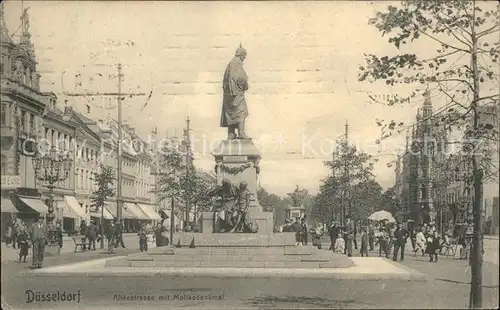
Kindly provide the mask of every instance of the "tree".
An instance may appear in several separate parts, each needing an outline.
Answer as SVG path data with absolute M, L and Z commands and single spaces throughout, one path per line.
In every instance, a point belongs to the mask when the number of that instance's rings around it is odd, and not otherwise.
M 474 189 L 473 216 L 474 232 L 471 255 L 471 291 L 470 308 L 482 308 L 482 232 L 481 214 L 482 194 L 481 189 L 485 173 L 489 166 L 488 160 L 482 161 L 477 151 L 479 146 L 489 141 L 496 141 L 495 135 L 499 135 L 494 125 L 481 118 L 485 105 L 494 105 L 498 111 L 499 94 L 498 90 L 499 26 L 499 13 L 492 3 L 483 2 L 477 6 L 475 1 L 403 1 L 400 6 L 389 6 L 386 12 L 379 12 L 368 22 L 373 25 L 384 35 L 390 35 L 388 41 L 400 50 L 411 42 L 426 40 L 426 51 L 435 53 L 429 57 L 419 57 L 412 53 L 403 53 L 393 56 L 384 56 L 366 55 L 366 66 L 359 66 L 359 81 L 370 79 L 384 81 L 386 85 L 393 86 L 400 84 L 431 84 L 449 101 L 439 113 L 440 118 L 435 125 L 443 126 L 448 129 L 454 126 L 465 126 L 464 141 L 462 147 L 472 167 L 472 173 L 468 178 Z M 389 135 L 395 130 L 401 130 L 402 123 L 394 120 L 384 123 L 379 122 L 385 131 L 383 137 Z M 396 96 L 387 103 L 391 105 L 410 102 L 421 90 L 417 88 L 410 96 Z
M 192 202 L 199 205 L 197 212 L 202 212 L 207 209 L 210 203 L 210 199 L 206 194 L 211 186 L 200 175 L 193 164 L 186 165 L 185 156 L 176 145 L 169 144 L 160 149 L 159 166 L 163 168 L 158 172 L 156 191 L 159 202 L 167 199 L 171 199 L 171 238 L 174 227 L 174 216 L 177 211 L 186 214 L 186 223 L 187 223 L 190 210 L 186 206 L 190 207 Z
M 100 163 L 99 172 L 94 174 L 93 179 L 94 183 L 96 184 L 97 188 L 91 195 L 91 206 L 101 211 L 100 226 L 100 233 L 104 235 L 103 219 L 103 215 L 105 204 L 109 197 L 114 197 L 115 193 L 114 189 L 112 188 L 114 177 L 113 168 Z M 101 238 L 100 248 L 103 249 L 104 247 L 104 238 Z
M 383 208 L 382 189 L 381 185 L 373 179 L 368 180 L 364 181 L 357 184 L 352 188 L 351 201 L 351 213 L 354 219 L 359 220 L 367 219 L 372 213 L 378 210 Z
M 324 162 L 325 166 L 330 169 L 330 175 L 321 183 L 319 192 L 314 200 L 314 209 L 312 213 L 316 219 L 334 219 L 340 213 L 343 223 L 347 214 L 357 218 L 359 216 L 353 213 L 359 211 L 355 208 L 350 208 L 352 205 L 352 188 L 359 184 L 373 179 L 373 166 L 372 157 L 366 153 L 357 150 L 355 146 L 349 145 L 346 140 L 339 140 L 333 153 L 332 160 Z
M 393 186 L 382 193 L 381 198 L 380 210 L 385 210 L 391 213 L 396 220 L 402 221 L 407 214 L 408 210 L 403 209 L 403 205 L 400 201 Z
M 269 212 L 274 212 L 274 224 L 279 225 L 283 224 L 285 220 L 285 207 L 289 203 L 288 199 L 284 199 L 276 194 L 267 192 L 266 188 L 258 187 L 257 194 L 259 202 L 263 207 L 264 211 Z

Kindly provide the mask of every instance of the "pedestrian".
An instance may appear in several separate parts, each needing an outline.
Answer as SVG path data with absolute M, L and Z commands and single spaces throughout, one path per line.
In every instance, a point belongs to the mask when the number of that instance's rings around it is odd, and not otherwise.
M 416 246 L 416 236 L 417 232 L 415 228 L 413 228 L 412 230 L 411 228 L 410 235 L 410 239 L 412 247 L 412 251 L 415 252 Z
M 286 219 L 285 224 L 282 231 L 285 232 L 292 232 L 294 231 L 291 225 L 291 221 L 288 219 Z
M 382 252 L 384 252 L 386 258 L 389 258 L 388 243 L 389 238 L 389 234 L 386 231 L 385 227 L 381 226 L 380 229 L 379 233 L 376 235 L 377 239 L 376 245 L 377 243 L 379 246 L 379 257 L 383 256 L 382 255 Z
M 63 235 L 62 231 L 61 222 L 59 221 L 56 222 L 55 231 L 55 235 L 56 241 L 60 248 L 62 249 L 63 245 Z
M 113 221 L 111 221 L 107 230 L 106 236 L 108 244 L 108 253 L 113 253 L 115 248 L 116 236 L 116 230 L 115 225 Z
M 127 248 L 124 243 L 123 236 L 123 230 L 124 226 L 123 219 L 120 221 L 117 220 L 117 222 L 115 225 L 116 229 L 115 234 L 115 248 L 119 247 L 117 246 L 119 245 L 123 248 L 127 249 Z
M 147 238 L 147 234 L 145 225 L 142 225 L 138 233 L 139 241 L 139 248 L 141 252 L 147 251 L 148 249 Z
M 303 245 L 302 244 L 302 236 L 301 232 L 302 230 L 302 226 L 299 221 L 300 221 L 298 217 L 297 217 L 292 225 L 292 228 L 295 233 L 296 241 L 295 246 Z
M 307 225 L 306 220 L 307 219 L 303 218 L 301 220 L 302 231 L 301 229 L 302 238 L 301 236 L 302 241 L 302 245 L 307 245 L 308 243 L 308 229 Z
M 353 237 L 353 241 L 354 249 L 356 250 L 358 249 L 357 238 L 358 231 L 360 228 L 360 222 L 358 221 L 353 221 Z
M 393 234 L 394 249 L 393 254 L 393 261 L 397 261 L 398 252 L 401 251 L 400 257 L 401 261 L 404 261 L 404 257 L 405 247 L 409 234 L 407 230 L 403 228 L 403 227 L 402 223 L 398 223 L 396 229 Z
M 369 225 L 368 232 L 369 246 L 369 250 L 372 251 L 374 250 L 374 245 L 375 233 L 373 225 L 373 223 L 370 223 Z
M 437 231 L 434 231 L 432 234 L 427 237 L 427 241 L 426 254 L 428 254 L 430 259 L 429 262 L 437 262 L 438 260 L 438 255 L 440 248 L 441 241 L 439 235 Z
M 29 249 L 29 235 L 26 230 L 26 226 L 20 226 L 19 228 L 19 232 L 17 236 L 17 240 L 19 249 L 20 249 L 19 256 L 19 262 L 24 261 L 22 262 L 26 262 L 27 257 Z
M 44 222 L 43 216 L 38 215 L 38 222 L 32 224 L 31 231 L 31 235 L 30 239 L 32 240 L 33 248 L 32 252 L 33 258 L 32 268 L 42 268 L 44 257 L 45 247 L 47 243 L 48 233 L 48 229 Z
M 322 226 L 317 226 L 314 231 L 313 238 L 313 246 L 315 246 L 319 249 L 322 249 L 321 238 L 322 234 L 323 234 L 322 230 Z
M 369 236 L 366 230 L 366 228 L 362 228 L 361 233 L 361 244 L 360 253 L 362 257 L 365 256 L 367 257 L 368 255 L 369 243 Z
M 345 255 L 346 253 L 348 257 L 352 257 L 353 244 L 354 234 L 355 226 L 354 228 L 354 223 L 350 217 L 347 217 L 346 227 L 344 229 L 345 250 Z
M 332 224 L 329 229 L 329 233 L 331 241 L 330 251 L 331 249 L 334 253 L 335 251 L 335 242 L 340 232 L 340 228 L 338 226 L 336 222 L 332 222 Z
M 417 252 L 420 251 L 421 251 L 423 257 L 425 254 L 426 242 L 426 238 L 422 230 L 420 229 L 418 229 L 418 231 L 416 235 L 415 240 L 414 256 L 416 256 Z
M 98 230 L 96 225 L 94 221 L 92 220 L 91 219 L 89 226 L 87 227 L 86 236 L 87 237 L 89 246 L 89 250 L 94 251 L 96 250 L 96 239 L 98 234 Z
M 82 237 L 82 244 L 83 242 L 82 250 L 85 251 L 86 249 L 86 245 L 87 237 L 86 239 L 87 231 L 87 227 L 86 223 L 84 219 L 81 219 L 79 232 Z
M 344 254 L 345 256 L 345 248 L 346 244 L 345 241 L 342 236 L 342 232 L 339 232 L 335 241 L 334 250 L 335 253 L 340 254 Z

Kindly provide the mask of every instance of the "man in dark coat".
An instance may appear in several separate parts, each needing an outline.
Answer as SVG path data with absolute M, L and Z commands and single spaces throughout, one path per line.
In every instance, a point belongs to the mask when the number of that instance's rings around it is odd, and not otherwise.
M 339 233 L 340 233 L 340 229 L 335 221 L 334 221 L 329 229 L 329 232 L 331 241 L 331 245 L 330 250 L 334 251 L 335 253 L 335 243 Z
M 394 246 L 393 257 L 393 261 L 397 261 L 398 251 L 401 250 L 401 261 L 405 260 L 404 259 L 405 246 L 409 235 L 408 230 L 404 229 L 402 223 L 398 223 L 393 235 Z
M 43 217 L 39 216 L 38 218 L 38 222 L 32 224 L 31 229 L 31 238 L 33 246 L 33 252 L 32 250 L 33 259 L 32 268 L 42 268 L 44 257 L 45 245 L 47 244 L 48 236 L 48 229 L 44 222 Z
M 301 236 L 302 226 L 300 223 L 300 219 L 297 217 L 294 223 L 291 225 L 293 230 L 295 232 L 296 240 L 296 244 L 294 245 L 301 245 L 302 240 Z
M 347 221 L 344 230 L 345 250 L 345 254 L 349 257 L 353 256 L 352 255 L 353 246 L 354 230 L 355 230 L 354 223 L 350 217 L 347 217 Z
M 94 221 L 90 221 L 90 223 L 88 227 L 87 228 L 87 234 L 86 236 L 88 240 L 89 244 L 89 250 L 95 251 L 96 245 L 96 240 L 98 232 L 97 226 L 95 225 Z
M 84 219 L 82 219 L 80 223 L 80 235 L 83 236 L 83 249 L 85 252 L 86 248 L 86 241 L 87 227 L 86 223 Z
M 117 246 L 120 245 L 121 245 L 121 247 L 126 249 L 126 246 L 124 245 L 123 236 L 123 225 L 124 227 L 123 219 L 120 221 L 116 220 L 115 240 L 116 240 L 115 244 L 115 248 L 119 247 Z
M 108 244 L 108 252 L 110 253 L 114 252 L 116 239 L 115 241 L 116 233 L 116 229 L 114 223 L 111 221 L 106 233 L 106 236 Z

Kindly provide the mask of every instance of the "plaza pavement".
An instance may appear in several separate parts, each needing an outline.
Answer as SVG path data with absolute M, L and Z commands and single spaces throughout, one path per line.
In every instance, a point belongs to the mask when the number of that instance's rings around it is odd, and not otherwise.
M 2 309 L 134 309 L 141 308 L 156 309 L 160 308 L 221 309 L 254 309 L 341 308 L 345 309 L 364 308 L 387 308 L 410 309 L 422 308 L 437 309 L 449 308 L 466 309 L 468 304 L 470 272 L 466 261 L 450 258 L 441 258 L 438 263 L 428 263 L 428 257 L 407 255 L 404 262 L 390 263 L 415 269 L 428 276 L 426 282 L 388 279 L 370 280 L 332 278 L 312 279 L 295 279 L 276 277 L 267 278 L 253 277 L 213 277 L 198 275 L 154 275 L 143 276 L 130 274 L 119 277 L 90 277 L 84 273 L 63 277 L 57 274 L 37 277 L 33 277 L 26 265 L 10 262 L 2 262 Z M 486 253 L 483 268 L 483 304 L 485 308 L 497 308 L 499 291 L 498 286 L 499 265 L 486 260 Z M 76 292 L 80 290 L 82 297 L 80 303 L 68 302 L 39 302 L 27 303 L 26 289 L 42 292 Z M 47 259 L 46 266 L 51 267 L 103 258 L 102 254 L 94 252 L 67 254 Z M 117 255 L 124 255 L 138 250 L 133 249 L 125 250 L 119 249 Z M 138 300 L 138 296 L 149 301 Z

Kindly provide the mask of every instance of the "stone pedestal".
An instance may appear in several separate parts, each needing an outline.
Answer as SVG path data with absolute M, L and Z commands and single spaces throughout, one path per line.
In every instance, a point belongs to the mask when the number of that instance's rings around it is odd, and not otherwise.
M 257 222 L 259 229 L 258 234 L 268 234 L 273 232 L 274 221 L 272 212 L 264 212 L 258 200 L 257 194 L 258 184 L 258 177 L 260 170 L 259 164 L 261 157 L 260 153 L 256 147 L 252 140 L 222 140 L 212 152 L 216 162 L 215 170 L 217 177 L 217 184 L 221 185 L 223 179 L 227 179 L 237 187 L 241 181 L 246 181 L 248 185 L 247 187 L 252 195 L 248 211 L 252 219 Z M 207 212 L 202 214 L 202 225 L 201 229 L 203 233 L 213 233 L 214 213 Z
M 239 186 L 239 182 L 246 181 L 248 185 L 248 189 L 252 194 L 252 196 L 249 209 L 254 209 L 260 212 L 264 211 L 262 207 L 259 203 L 257 198 L 258 176 L 260 171 L 259 164 L 261 158 L 260 153 L 251 140 L 222 140 L 212 153 L 216 162 L 215 170 L 217 177 L 217 184 L 221 186 L 223 178 L 227 178 L 234 185 Z

